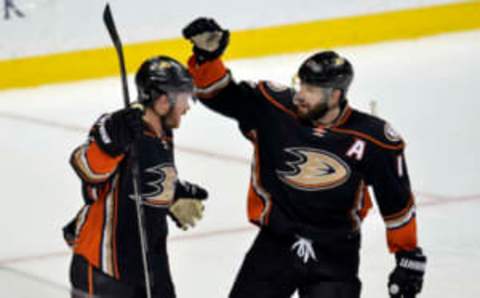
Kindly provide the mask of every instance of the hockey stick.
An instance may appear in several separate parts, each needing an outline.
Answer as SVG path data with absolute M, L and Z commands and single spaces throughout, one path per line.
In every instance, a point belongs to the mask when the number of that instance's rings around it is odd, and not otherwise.
M 145 226 L 145 219 L 143 209 L 141 202 L 140 185 L 140 180 L 138 160 L 138 148 L 135 142 L 131 146 L 130 156 L 131 154 L 131 165 L 136 211 L 138 227 L 140 238 L 140 242 L 145 278 L 146 298 L 151 298 L 150 273 L 150 269 L 148 259 L 148 253 L 147 238 Z M 130 107 L 130 101 L 126 71 L 123 50 L 122 44 L 118 34 L 108 2 L 104 9 L 103 18 L 104 22 L 116 50 L 119 62 L 121 73 L 122 86 L 124 102 L 126 108 Z
M 128 107 L 130 103 L 130 98 L 129 94 L 126 70 L 122 44 L 116 28 L 109 4 L 107 3 L 104 10 L 103 15 L 103 20 L 111 38 L 118 56 L 121 73 L 122 87 L 123 91 L 123 95 L 125 107 Z

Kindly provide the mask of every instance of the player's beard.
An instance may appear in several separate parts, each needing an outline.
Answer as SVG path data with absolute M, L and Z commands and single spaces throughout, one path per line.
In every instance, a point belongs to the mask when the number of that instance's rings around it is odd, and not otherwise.
M 327 102 L 323 102 L 313 107 L 307 114 L 308 120 L 312 121 L 313 122 L 318 120 L 319 119 L 323 118 L 330 109 Z
M 171 109 L 166 115 L 161 118 L 162 124 L 165 128 L 170 129 L 175 129 L 179 127 L 180 126 L 181 116 L 175 115 L 174 109 Z
M 326 113 L 330 110 L 327 102 L 323 102 L 314 106 L 306 112 L 304 113 L 299 112 L 301 111 L 297 111 L 297 116 L 298 114 L 299 118 L 305 121 L 314 122 L 326 115 Z

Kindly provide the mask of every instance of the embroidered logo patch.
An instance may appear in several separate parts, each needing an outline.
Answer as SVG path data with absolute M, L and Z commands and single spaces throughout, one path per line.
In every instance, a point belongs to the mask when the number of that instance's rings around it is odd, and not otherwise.
M 297 159 L 285 162 L 289 170 L 276 170 L 279 179 L 288 185 L 294 188 L 306 191 L 316 191 L 330 189 L 338 186 L 346 182 L 351 175 L 351 171 L 348 165 L 340 158 L 334 154 L 327 151 L 304 147 L 296 147 L 292 148 L 286 148 L 285 151 Z

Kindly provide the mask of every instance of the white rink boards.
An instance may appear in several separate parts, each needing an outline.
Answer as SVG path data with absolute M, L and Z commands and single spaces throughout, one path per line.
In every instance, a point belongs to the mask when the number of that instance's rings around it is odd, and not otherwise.
M 418 200 L 419 239 L 429 259 L 424 291 L 420 297 L 480 297 L 480 287 L 477 276 L 480 269 L 480 236 L 476 228 L 480 223 L 477 215 L 480 210 L 480 156 L 479 119 L 480 103 L 477 98 L 480 91 L 480 31 L 475 31 L 410 41 L 337 49 L 354 63 L 356 74 L 349 96 L 352 106 L 367 110 L 372 99 L 378 103 L 378 115 L 388 119 L 407 141 L 407 156 L 412 184 Z M 73 147 L 84 141 L 87 128 L 102 112 L 120 107 L 122 103 L 119 78 L 10 91 L 0 93 L 0 118 L 2 207 L 0 211 L 0 297 L 68 297 L 68 269 L 69 255 L 61 237 L 61 227 L 81 206 L 80 185 L 68 164 L 68 157 Z M 199 105 L 194 105 L 176 136 L 178 169 L 182 178 L 206 185 L 211 193 L 204 220 L 194 231 L 185 233 L 172 227 L 169 247 L 174 280 L 179 298 L 226 297 L 242 259 L 255 234 L 255 228 L 246 222 L 245 198 L 249 176 L 250 145 L 238 133 L 235 123 L 215 115 Z M 364 223 L 361 270 L 364 297 L 386 297 L 386 282 L 388 273 L 393 267 L 393 257 L 387 253 L 384 228 L 377 212 L 373 212 Z M 288 84 L 296 68 L 309 53 L 228 62 L 237 79 L 270 79 Z

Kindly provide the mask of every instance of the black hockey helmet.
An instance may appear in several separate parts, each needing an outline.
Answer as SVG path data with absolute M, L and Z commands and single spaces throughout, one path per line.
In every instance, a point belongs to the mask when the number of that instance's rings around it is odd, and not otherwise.
M 155 56 L 143 62 L 135 76 L 135 81 L 138 92 L 138 100 L 139 102 L 147 105 L 151 103 L 152 99 L 164 94 L 168 95 L 172 92 L 193 92 L 194 87 L 192 78 L 187 69 L 180 63 L 174 59 L 166 56 Z M 172 97 L 170 95 L 168 100 L 172 101 Z
M 353 78 L 353 68 L 351 64 L 347 59 L 340 56 L 335 51 L 323 51 L 315 54 L 306 59 L 299 68 L 298 75 L 300 82 L 325 88 L 341 89 L 344 96 L 345 95 Z

